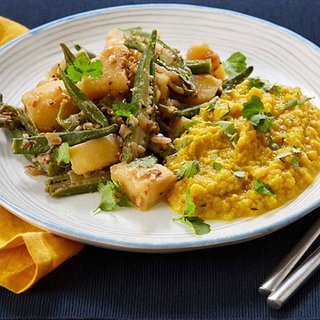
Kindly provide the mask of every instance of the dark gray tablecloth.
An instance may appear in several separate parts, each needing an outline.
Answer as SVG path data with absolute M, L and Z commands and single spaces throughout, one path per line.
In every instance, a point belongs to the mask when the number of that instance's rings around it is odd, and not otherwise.
M 318 209 L 299 221 L 271 235 L 246 243 L 231 246 L 193 252 L 165 255 L 125 253 L 96 248 L 88 246 L 79 254 L 65 263 L 38 283 L 30 290 L 18 296 L 0 288 L 0 319 L 71 319 L 75 318 L 140 319 L 265 319 L 277 318 L 298 319 L 320 319 L 320 273 L 316 274 L 280 312 L 268 309 L 263 298 L 258 293 L 257 288 L 276 264 L 290 249 L 313 223 L 320 214 Z M 302 35 L 320 46 L 320 1 L 286 0 L 216 0 L 214 1 L 169 1 L 174 2 L 203 5 L 234 10 L 265 19 L 286 27 Z M 81 0 L 0 0 L 0 14 L 16 20 L 31 28 L 64 16 L 88 10 L 126 4 L 149 3 L 151 1 Z

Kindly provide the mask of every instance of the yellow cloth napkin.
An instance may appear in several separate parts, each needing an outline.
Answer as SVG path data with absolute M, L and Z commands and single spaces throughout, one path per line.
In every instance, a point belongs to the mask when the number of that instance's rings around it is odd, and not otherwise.
M 10 290 L 15 293 L 20 293 L 31 287 L 34 283 L 54 269 L 66 260 L 76 254 L 83 248 L 83 244 L 62 238 L 51 233 L 40 229 L 18 218 L 0 206 L 0 285 Z M 0 45 L 27 31 L 27 28 L 15 22 L 0 16 Z

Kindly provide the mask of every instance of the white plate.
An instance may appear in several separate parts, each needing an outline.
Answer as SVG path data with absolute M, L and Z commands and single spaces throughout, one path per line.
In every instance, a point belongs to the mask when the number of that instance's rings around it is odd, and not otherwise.
M 315 101 L 319 106 L 320 88 L 320 49 L 297 34 L 268 22 L 230 11 L 186 5 L 141 5 L 118 7 L 89 12 L 61 19 L 35 29 L 3 46 L 0 50 L 1 73 L 0 78 L 1 89 L 6 102 L 19 107 L 22 93 L 35 86 L 49 68 L 62 57 L 59 47 L 59 42 L 80 43 L 90 50 L 97 52 L 102 49 L 106 33 L 113 28 L 140 26 L 148 30 L 157 28 L 166 42 L 184 51 L 194 41 L 206 41 L 224 58 L 238 50 L 244 53 L 248 58 L 249 64 L 255 67 L 255 74 L 280 83 L 300 86 L 308 96 L 316 97 Z M 99 194 L 88 194 L 59 199 L 54 199 L 44 192 L 44 177 L 30 177 L 24 173 L 25 159 L 21 156 L 13 156 L 8 136 L 1 129 L 0 138 L 0 200 L 2 205 L 23 219 L 63 236 L 94 245 L 123 250 L 154 252 L 167 252 L 194 249 L 229 244 L 251 239 L 267 234 L 287 225 L 308 213 L 319 205 L 320 178 L 316 179 L 315 183 L 293 201 L 282 207 L 257 217 L 235 220 L 231 222 L 211 221 L 212 232 L 204 236 L 195 236 L 191 230 L 180 224 L 172 222 L 173 213 L 166 204 L 162 204 L 146 213 L 141 213 L 131 209 L 123 209 L 110 213 L 104 213 L 93 216 L 91 212 L 95 209 L 99 201 Z

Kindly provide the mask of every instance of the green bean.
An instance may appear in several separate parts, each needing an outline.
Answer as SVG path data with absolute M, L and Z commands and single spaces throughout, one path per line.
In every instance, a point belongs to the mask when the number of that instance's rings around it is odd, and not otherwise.
M 100 183 L 104 183 L 110 180 L 110 175 L 109 171 L 101 171 L 98 173 L 93 173 L 90 175 L 85 177 L 74 174 L 71 170 L 69 172 L 63 175 L 47 178 L 45 182 L 46 188 L 50 195 L 54 197 L 58 197 L 67 196 L 85 193 L 93 192 L 97 191 L 98 186 Z
M 252 73 L 254 67 L 250 66 L 243 71 L 235 76 L 224 81 L 222 85 L 223 90 L 230 90 L 234 88 L 237 85 L 241 83 Z
M 210 74 L 211 72 L 211 70 L 212 64 L 210 59 L 205 59 L 207 60 L 187 60 L 186 63 L 187 67 L 191 70 L 192 74 Z
M 156 126 L 154 122 L 155 118 L 155 84 L 154 80 L 155 76 L 155 49 L 157 38 L 157 31 L 153 29 L 149 43 L 142 56 L 139 62 L 136 73 L 132 98 L 132 103 L 137 103 L 139 106 L 135 121 L 133 114 L 128 118 L 127 123 L 131 133 L 128 137 L 125 138 L 123 148 L 121 160 L 128 163 L 135 159 L 135 158 L 143 156 L 150 139 L 150 133 L 147 128 L 143 127 L 139 124 L 139 119 L 144 119 L 145 124 L 147 122 Z
M 87 119 L 92 122 L 100 125 L 104 127 L 108 126 L 108 120 L 96 105 L 77 87 L 67 76 L 63 70 L 59 69 L 59 73 L 71 98 L 74 103 L 84 114 Z
M 75 61 L 76 57 L 75 56 L 70 50 L 67 46 L 66 44 L 62 43 L 60 43 L 60 46 L 63 52 L 65 60 L 67 65 L 71 64 Z
M 90 59 L 92 59 L 96 57 L 96 54 L 93 53 L 89 51 L 83 47 L 78 44 L 74 44 L 74 46 L 77 51 L 84 50 L 89 58 Z
M 16 154 L 28 154 L 36 156 L 36 155 L 47 152 L 51 148 L 46 137 L 48 133 L 45 135 L 40 135 L 23 138 L 14 138 L 12 144 L 13 152 Z M 107 127 L 91 130 L 78 131 L 68 132 L 60 132 L 50 133 L 61 139 L 61 143 L 66 141 L 71 146 L 93 139 L 105 136 L 112 133 L 117 132 L 118 128 L 117 124 L 114 124 Z
M 168 106 L 162 105 L 164 104 L 159 104 L 158 107 L 159 110 L 161 115 L 168 118 L 177 117 L 182 117 L 191 118 L 199 113 L 200 109 L 204 104 L 199 105 L 194 106 L 183 109 L 178 109 L 174 107 Z M 208 104 L 206 103 L 205 103 L 206 106 Z
M 60 126 L 67 131 L 73 131 L 80 125 L 84 123 L 85 123 L 86 119 L 82 110 L 79 113 L 70 115 L 68 118 L 64 119 L 65 109 L 66 111 L 67 100 L 62 100 L 59 111 L 56 118 L 57 121 Z

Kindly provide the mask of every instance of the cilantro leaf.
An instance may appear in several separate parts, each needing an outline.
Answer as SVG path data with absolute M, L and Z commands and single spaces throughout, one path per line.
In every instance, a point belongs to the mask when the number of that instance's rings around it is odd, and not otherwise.
M 246 67 L 246 57 L 240 52 L 235 52 L 224 62 L 223 63 L 223 67 L 225 71 L 228 75 L 234 75 L 239 73 L 243 71 Z
M 213 166 L 215 170 L 220 171 L 222 169 L 222 165 L 221 164 L 217 162 L 213 162 Z
M 280 145 L 275 142 L 274 141 L 271 136 L 267 136 L 268 141 L 269 145 L 272 150 L 278 150 L 282 147 Z
M 289 108 L 291 107 L 305 104 L 306 102 L 313 99 L 314 98 L 309 97 L 305 97 L 300 100 L 296 99 L 296 98 L 289 100 L 285 107 L 285 108 Z
M 70 163 L 69 144 L 66 142 L 64 142 L 58 147 L 53 150 L 52 160 L 57 164 L 65 163 L 66 164 Z
M 262 182 L 258 179 L 254 179 L 252 182 L 252 185 L 254 189 L 257 193 L 270 196 L 274 195 L 274 193 L 269 185 Z
M 182 165 L 182 167 L 175 172 L 178 177 L 179 181 L 183 176 L 185 176 L 188 178 L 190 178 L 197 174 L 199 170 L 199 162 L 195 160 L 191 161 L 185 161 Z
M 237 171 L 232 171 L 233 175 L 237 177 L 238 178 L 245 178 L 245 172 L 241 170 L 235 170 Z
M 208 104 L 205 110 L 208 112 L 215 109 L 219 104 L 219 97 L 217 96 L 215 97 L 214 97 L 212 101 L 208 103 Z
M 195 215 L 195 212 L 196 206 L 192 200 L 190 192 L 190 189 L 187 189 L 186 192 L 184 211 L 181 217 L 172 219 L 175 221 L 179 221 L 186 224 L 190 226 L 194 229 L 196 235 L 201 235 L 209 233 L 211 230 L 211 228 L 209 224 L 205 223 L 203 219 Z
M 177 144 L 176 147 L 177 150 L 181 150 L 182 148 L 186 147 L 189 142 L 189 138 L 187 137 L 182 138 Z
M 274 117 L 269 113 L 261 113 L 251 116 L 249 121 L 254 125 L 256 130 L 261 132 L 266 133 L 269 131 L 272 126 L 272 121 L 273 123 Z
M 298 157 L 294 156 L 291 161 L 293 168 L 296 172 L 299 171 L 299 161 Z
M 178 127 L 175 131 L 173 135 L 173 139 L 174 139 L 180 136 L 182 132 L 183 133 L 186 130 L 191 127 L 195 124 L 195 121 L 190 121 Z
M 129 167 L 136 167 L 149 168 L 153 167 L 156 163 L 157 162 L 157 158 L 154 156 L 146 156 L 148 157 L 138 158 L 129 163 Z
M 250 121 L 257 131 L 262 131 L 260 132 L 266 133 L 269 131 L 272 126 L 272 123 L 275 118 L 273 117 L 271 113 L 263 112 L 264 111 L 264 107 L 262 102 L 258 96 L 253 95 L 248 102 L 243 103 L 242 116 Z
M 264 107 L 262 102 L 260 98 L 258 96 L 252 95 L 254 96 L 251 96 L 250 100 L 244 103 L 243 106 L 242 112 L 242 116 L 247 119 L 250 120 L 251 116 L 252 116 L 264 111 Z
M 228 136 L 233 145 L 237 137 L 237 132 L 235 128 L 234 122 L 228 121 L 219 121 L 218 124 L 222 129 L 225 134 L 226 135 Z
M 298 148 L 294 145 L 292 145 L 290 151 L 286 151 L 276 156 L 276 158 L 281 159 L 293 154 L 297 154 L 302 152 L 302 149 L 300 148 Z
M 107 181 L 105 185 L 101 183 L 98 185 L 98 190 L 101 195 L 101 199 L 97 209 L 96 208 L 95 212 L 99 210 L 104 211 L 111 211 L 116 207 L 117 203 L 115 194 L 116 190 L 115 184 L 111 181 Z
M 84 76 L 91 76 L 95 78 L 97 78 L 101 77 L 103 72 L 102 73 L 103 66 L 102 62 L 99 60 L 91 61 L 83 51 L 82 53 L 81 53 L 77 56 L 73 63 L 68 65 L 66 69 L 66 73 L 69 79 L 75 83 L 79 82 L 82 78 Z
M 262 89 L 266 92 L 270 92 L 268 91 L 273 90 L 277 93 L 280 93 L 282 89 L 281 86 L 274 84 L 273 84 L 267 80 L 264 80 L 259 77 L 254 77 L 256 78 L 250 78 L 248 79 L 249 83 L 249 88 L 255 87 L 258 88 Z
M 118 182 L 108 181 L 104 184 L 100 183 L 98 186 L 98 190 L 101 195 L 101 199 L 98 207 L 94 212 L 94 213 L 100 210 L 103 211 L 112 211 L 117 205 L 121 207 L 125 207 L 132 206 L 132 204 L 129 200 L 126 194 L 124 194 L 121 190 L 121 186 Z
M 291 146 L 291 151 L 294 153 L 301 153 L 302 151 L 302 149 L 297 147 L 294 145 Z
M 129 117 L 131 114 L 136 115 L 139 109 L 139 104 L 137 103 L 121 103 L 119 104 L 112 104 L 112 107 L 115 115 L 118 116 Z

